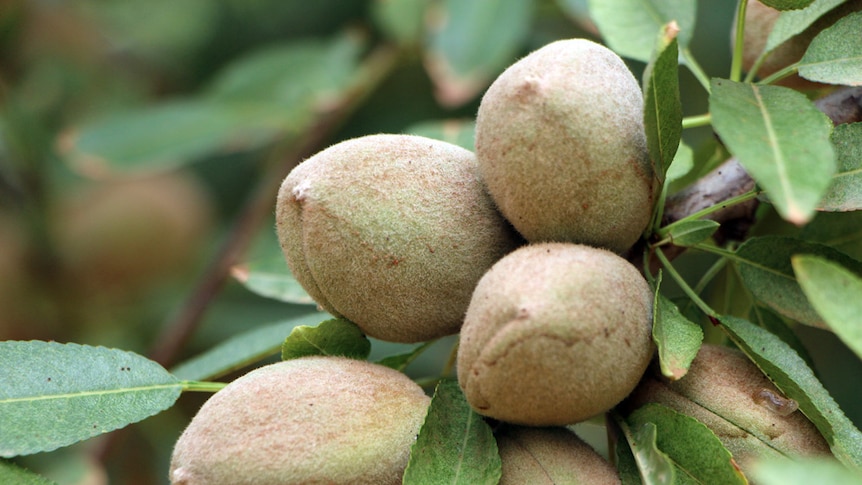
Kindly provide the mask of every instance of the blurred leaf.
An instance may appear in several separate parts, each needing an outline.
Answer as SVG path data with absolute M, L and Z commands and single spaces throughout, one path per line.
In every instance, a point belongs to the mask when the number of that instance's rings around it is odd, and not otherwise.
M 294 277 L 287 266 L 283 256 L 278 255 L 270 258 L 260 259 L 241 265 L 235 266 L 231 271 L 233 277 L 254 293 L 259 295 L 288 303 L 308 305 L 315 305 L 314 301 Z
M 714 128 L 730 152 L 735 155 L 752 178 L 768 192 L 770 200 L 784 219 L 801 226 L 814 215 L 814 210 L 828 186 L 835 171 L 835 154 L 829 139 L 833 123 L 801 93 L 788 88 L 773 86 L 760 86 L 713 78 L 709 103 Z
M 813 307 L 823 318 L 830 329 L 853 351 L 862 359 L 862 298 L 862 279 L 841 266 L 827 260 L 813 256 L 799 255 L 792 258 L 793 268 L 800 286 Z
M 800 234 L 800 238 L 832 247 L 841 251 L 857 260 L 862 260 L 862 211 L 834 213 L 822 212 L 817 215 L 813 221 L 805 226 Z
M 845 2 L 847 0 L 815 0 L 804 9 L 798 10 L 783 11 L 775 22 L 772 29 L 769 33 L 764 51 L 767 52 L 771 51 L 787 40 L 794 36 L 803 32 L 819 18 L 824 14 L 830 10 Z
M 626 419 L 633 430 L 652 429 L 656 446 L 676 467 L 676 477 L 686 476 L 688 482 L 699 483 L 746 484 L 747 481 L 734 462 L 731 454 L 712 431 L 694 418 L 678 412 L 661 404 L 649 403 L 631 413 Z
M 430 341 L 417 346 L 410 351 L 394 355 L 388 356 L 378 361 L 377 363 L 397 370 L 402 371 L 436 341 Z
M 82 172 L 92 174 L 114 171 L 162 170 L 191 162 L 214 153 L 248 150 L 262 146 L 279 138 L 294 136 L 306 129 L 323 110 L 337 102 L 352 79 L 357 65 L 361 45 L 351 36 L 342 36 L 326 42 L 297 42 L 269 48 L 239 59 L 221 72 L 203 96 L 164 102 L 113 115 L 72 130 L 63 140 L 62 147 L 73 165 Z
M 203 353 L 177 365 L 170 371 L 178 378 L 188 380 L 211 380 L 260 360 L 268 356 L 278 353 L 286 337 L 298 326 L 321 322 L 331 316 L 321 312 L 314 312 L 307 315 L 275 323 L 241 333 L 215 346 Z
M 785 396 L 798 402 L 799 408 L 818 429 L 829 444 L 834 456 L 857 473 L 862 473 L 862 434 L 845 415 L 805 362 L 788 346 L 779 338 L 765 330 L 743 319 L 731 316 L 722 316 L 719 320 L 733 342 L 754 362 Z
M 810 4 L 813 0 L 760 0 L 762 4 L 769 6 L 778 10 L 793 10 L 800 9 L 804 8 Z
M 692 361 L 696 356 L 703 340 L 703 332 L 700 326 L 683 316 L 676 305 L 660 293 L 657 288 L 655 293 L 652 335 L 657 347 L 661 371 L 663 375 L 673 380 L 679 379 L 686 374 Z M 661 279 L 661 273 L 659 273 L 659 283 Z
M 808 325 L 824 327 L 823 320 L 811 306 L 795 278 L 791 261 L 792 256 L 798 254 L 809 254 L 821 256 L 838 263 L 862 274 L 862 264 L 830 247 L 781 236 L 753 237 L 739 247 L 734 258 L 738 266 L 740 276 L 746 286 L 756 298 L 781 315 Z
M 645 62 L 650 60 L 655 42 L 656 33 L 669 22 L 675 20 L 679 27 L 678 45 L 680 49 L 686 49 L 694 31 L 697 4 L 695 0 L 589 0 L 590 13 L 607 45 L 621 56 Z
M 862 475 L 855 473 L 830 457 L 809 458 L 779 459 L 759 462 L 754 464 L 750 472 L 751 476 L 761 485 L 800 485 L 823 484 L 862 485 Z
M 435 3 L 429 17 L 429 34 L 425 55 L 426 68 L 436 87 L 436 96 L 440 103 L 449 106 L 460 106 L 472 99 L 492 81 L 494 77 L 514 60 L 530 31 L 534 0 L 443 0 Z
M 669 225 L 666 237 L 670 238 L 673 245 L 685 247 L 690 247 L 705 241 L 711 237 L 717 230 L 721 226 L 718 222 L 706 219 L 683 221 Z
M 862 122 L 858 123 L 846 123 L 835 126 L 831 139 L 835 150 L 838 164 L 838 171 L 833 177 L 831 183 L 817 209 L 831 211 L 853 211 L 862 209 Z
M 181 393 L 182 383 L 156 363 L 131 352 L 100 347 L 37 341 L 0 341 L 0 456 L 9 457 L 53 450 L 140 421 L 172 406 Z
M 614 462 L 618 471 L 622 485 L 642 485 L 643 483 L 638 466 L 631 447 L 625 433 L 620 429 L 624 427 L 628 429 L 624 422 L 620 423 L 621 417 L 613 422 L 618 425 L 614 427 L 620 430 L 615 436 L 616 437 L 615 444 L 613 448 L 615 458 Z M 629 436 L 631 431 L 628 431 Z
M 654 165 L 655 173 L 664 184 L 665 176 L 673 160 L 681 139 L 683 114 L 680 97 L 678 70 L 678 45 L 676 37 L 679 32 L 675 22 L 663 26 L 652 57 L 643 74 L 644 84 L 644 123 L 650 157 Z
M 451 379 L 442 379 L 436 389 L 424 423 L 411 450 L 409 461 L 403 477 L 403 485 L 418 485 L 433 484 L 496 485 L 501 478 L 501 463 L 495 439 L 489 425 L 468 404 L 457 382 Z
M 369 340 L 354 323 L 342 318 L 335 318 L 321 322 L 315 327 L 305 325 L 296 327 L 284 341 L 282 348 L 282 360 L 288 360 L 308 356 L 320 355 L 329 356 L 342 356 L 361 360 L 368 357 L 371 345 Z
M 372 7 L 372 14 L 376 23 L 385 34 L 400 44 L 407 46 L 417 45 L 421 42 L 424 31 L 424 19 L 431 0 L 374 0 Z
M 694 154 L 692 149 L 681 140 L 679 146 L 676 152 L 673 160 L 667 171 L 665 182 L 666 184 L 674 182 L 683 178 L 694 168 Z
M 460 146 L 470 151 L 474 151 L 475 125 L 475 120 L 455 119 L 450 120 L 434 121 L 428 121 L 415 124 L 408 127 L 404 133 L 422 136 L 443 141 Z
M 826 83 L 856 86 L 862 85 L 862 12 L 855 12 L 840 19 L 835 24 L 819 33 L 812 41 L 799 63 L 798 68 L 799 75 L 809 80 Z
M 675 471 L 674 466 L 669 457 L 659 450 L 656 441 L 656 428 L 654 423 L 648 423 L 638 428 L 631 428 L 627 422 L 619 420 L 617 423 L 621 429 L 639 470 L 641 482 L 645 485 L 656 485 L 675 484 Z
M 17 466 L 10 462 L 0 460 L 0 483 L 14 485 L 48 485 L 56 483 L 41 476 L 23 468 Z

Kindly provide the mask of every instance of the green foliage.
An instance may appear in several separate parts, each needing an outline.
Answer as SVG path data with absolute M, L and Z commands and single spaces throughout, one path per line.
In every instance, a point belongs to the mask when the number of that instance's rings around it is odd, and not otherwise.
M 34 341 L 30 342 L 0 341 L 0 456 L 9 457 L 53 450 L 139 421 L 170 407 L 180 395 L 183 384 L 159 365 L 132 352 L 73 344 Z
M 315 355 L 330 356 L 343 356 L 362 360 L 369 356 L 371 345 L 368 339 L 354 323 L 342 318 L 325 320 L 315 327 L 304 325 L 294 328 L 283 343 L 281 352 L 282 360 L 286 360 Z
M 500 480 L 500 459 L 491 428 L 468 404 L 457 382 L 446 378 L 437 385 L 427 417 L 411 450 L 411 455 L 403 480 L 404 485 L 436 484 L 493 485 Z
M 403 483 L 498 483 L 502 468 L 491 426 L 469 406 L 451 374 L 457 346 L 435 353 L 434 341 L 401 348 L 370 340 L 351 322 L 322 313 L 289 271 L 277 247 L 249 251 L 249 240 L 273 240 L 271 215 L 278 185 L 292 166 L 335 142 L 373 132 L 411 133 L 474 149 L 476 103 L 493 79 L 520 56 L 557 38 L 595 38 L 628 60 L 643 86 L 645 134 L 658 181 L 653 222 L 626 257 L 656 275 L 652 335 L 662 376 L 683 380 L 702 343 L 728 340 L 743 351 L 818 428 L 838 460 L 797 458 L 757 464 L 743 473 L 758 483 L 858 483 L 862 468 L 862 395 L 856 380 L 862 369 L 862 121 L 833 126 L 813 101 L 833 89 L 862 85 L 862 13 L 848 14 L 815 36 L 801 60 L 756 84 L 721 63 L 740 64 L 743 46 L 728 50 L 728 32 L 717 32 L 712 20 L 729 20 L 740 6 L 685 0 L 477 0 L 185 1 L 167 10 L 127 0 L 107 3 L 83 2 L 8 2 L 0 19 L 0 341 L 0 457 L 0 483 L 50 483 L 60 448 L 134 424 L 122 441 L 106 435 L 106 446 L 142 464 L 131 471 L 113 456 L 86 462 L 116 483 L 165 481 L 168 451 L 190 416 L 189 406 L 174 406 L 183 391 L 218 391 L 224 383 L 208 382 L 266 362 L 276 356 L 337 355 L 370 360 L 405 373 L 427 387 L 439 381 L 427 418 L 413 447 Z M 187 270 L 122 298 L 82 288 L 57 235 L 64 202 L 78 189 L 158 172 L 191 172 L 206 185 L 219 218 Z M 638 409 L 609 409 L 609 426 L 617 442 L 607 453 L 625 483 L 746 483 L 714 433 L 691 417 L 654 404 Z M 845 2 L 841 0 L 772 0 L 763 2 L 781 11 L 755 66 Z M 705 181 L 730 156 L 753 178 L 751 190 Z M 793 74 L 832 86 L 805 91 L 772 85 Z M 805 338 L 805 324 L 850 355 L 845 358 Z M 836 402 L 828 390 L 838 388 L 853 398 Z M 589 443 L 601 451 L 608 446 L 601 437 Z M 680 75 L 681 64 L 694 76 Z M 131 282 L 115 281 L 123 291 Z

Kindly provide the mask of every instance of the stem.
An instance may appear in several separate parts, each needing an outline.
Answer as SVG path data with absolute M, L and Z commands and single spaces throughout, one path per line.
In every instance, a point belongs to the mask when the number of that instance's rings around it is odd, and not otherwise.
M 320 116 L 316 124 L 306 131 L 303 138 L 288 146 L 283 144 L 274 148 L 271 159 L 279 163 L 269 163 L 236 219 L 227 237 L 188 298 L 176 314 L 165 327 L 150 354 L 151 358 L 166 367 L 172 363 L 198 327 L 203 316 L 228 279 L 231 270 L 248 247 L 260 226 L 270 213 L 282 181 L 294 166 L 321 149 L 326 141 L 347 118 L 395 67 L 401 51 L 391 46 L 383 46 L 372 53 L 364 64 L 355 85 L 346 93 L 342 102 L 332 110 Z
M 216 382 L 194 381 L 182 381 L 183 391 L 192 392 L 217 392 L 225 387 L 228 383 Z
M 733 251 L 731 251 L 711 245 L 700 243 L 692 246 L 692 248 L 716 255 L 738 263 L 745 262 L 742 258 L 738 257 Z
M 690 299 L 692 301 L 707 315 L 714 318 L 718 318 L 718 314 L 708 306 L 688 284 L 676 270 L 671 263 L 666 257 L 660 248 L 656 248 L 655 253 L 665 269 L 677 283 Z
M 660 229 L 657 233 L 663 239 L 671 230 L 674 226 L 693 220 L 700 219 L 715 212 L 725 209 L 728 207 L 748 201 L 756 198 L 759 194 L 759 190 L 752 190 L 738 196 L 730 198 L 719 203 L 703 209 L 696 212 L 674 222 Z
M 741 78 L 744 43 L 744 33 L 745 19 L 747 4 L 747 0 L 739 0 L 736 15 L 736 22 L 735 41 L 730 74 L 730 81 L 739 82 Z
M 711 91 L 709 77 L 707 76 L 702 68 L 693 56 L 690 50 L 686 47 L 680 51 L 687 67 L 708 93 Z
M 714 264 L 707 269 L 693 289 L 698 294 L 702 293 L 706 287 L 727 264 L 727 258 L 718 258 Z M 683 309 L 683 312 L 687 311 L 691 302 L 690 300 Z
M 706 113 L 706 114 L 694 116 L 685 117 L 682 121 L 682 128 L 685 129 L 707 126 L 711 124 L 711 113 Z
M 460 342 L 456 342 L 451 349 L 450 354 L 440 376 L 442 378 L 450 375 L 455 365 L 457 358 L 457 354 Z
M 768 56 L 771 52 L 762 52 L 755 61 L 744 78 L 744 82 L 748 83 L 752 82 L 760 68 L 765 61 Z
M 766 84 L 771 84 L 776 82 L 782 79 L 790 76 L 796 73 L 798 69 L 798 62 L 785 67 L 782 69 L 770 75 L 765 78 L 758 81 L 757 84 L 761 85 Z

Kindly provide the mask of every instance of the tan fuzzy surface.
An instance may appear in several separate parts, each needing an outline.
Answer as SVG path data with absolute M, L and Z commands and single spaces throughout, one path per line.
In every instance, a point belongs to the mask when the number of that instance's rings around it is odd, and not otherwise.
M 771 406 L 764 397 L 773 395 L 775 401 L 782 403 L 785 399 L 780 392 L 742 352 L 726 347 L 704 343 L 685 377 L 672 383 L 661 377 L 658 372 L 648 374 L 632 395 L 628 406 L 636 407 L 648 402 L 658 402 L 694 417 L 712 429 L 732 454 L 744 473 L 759 458 L 771 458 L 783 455 L 789 456 L 830 455 L 829 446 L 812 423 L 798 410 L 787 415 L 781 414 L 791 410 Z
M 648 222 L 652 208 L 653 174 L 647 151 L 643 122 L 643 102 L 640 86 L 621 59 L 605 47 L 583 38 L 553 42 L 532 53 L 506 69 L 489 88 L 481 100 L 476 123 L 476 152 L 481 171 L 500 210 L 521 234 L 531 242 L 553 241 L 583 243 L 622 252 L 630 247 L 640 236 Z
M 454 145 L 417 136 L 401 135 L 373 135 L 338 143 L 298 165 L 284 181 L 276 202 L 277 232 L 289 266 L 300 283 L 324 309 L 353 321 L 369 336 L 388 341 L 419 342 L 458 332 L 475 283 L 492 264 L 522 241 L 496 209 L 480 177 L 474 153 Z
M 481 414 L 512 423 L 535 426 L 565 425 L 579 422 L 607 411 L 628 395 L 645 371 L 654 349 L 651 337 L 652 292 L 644 279 L 633 265 L 610 251 L 566 243 L 541 243 L 520 248 L 499 261 L 478 283 L 466 315 L 457 356 L 458 379 L 470 404 Z
M 171 482 L 176 485 L 327 484 L 399 484 L 409 456 L 409 450 L 423 422 L 430 400 L 418 385 L 400 372 L 367 362 L 335 357 L 307 357 L 266 366 L 242 376 L 209 399 L 194 418 L 176 443 L 170 469 Z
M 535 428 L 507 426 L 496 433 L 498 447 L 502 464 L 502 475 L 499 485 L 557 485 L 568 484 L 591 485 L 609 485 L 621 483 L 617 472 L 610 463 L 603 458 L 575 434 L 564 428 Z

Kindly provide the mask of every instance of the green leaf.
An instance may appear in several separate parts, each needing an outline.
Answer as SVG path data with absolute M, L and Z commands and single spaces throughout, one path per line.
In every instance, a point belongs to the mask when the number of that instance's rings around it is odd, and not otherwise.
M 409 461 L 403 477 L 403 485 L 443 484 L 496 485 L 501 478 L 501 464 L 494 436 L 490 427 L 468 404 L 457 382 L 451 379 L 444 379 L 437 385 L 426 419 L 412 448 Z
M 643 483 L 637 463 L 631 448 L 626 439 L 617 439 L 614 447 L 615 459 L 615 463 L 622 485 L 642 485 Z
M 738 248 L 734 258 L 738 266 L 739 273 L 745 285 L 757 299 L 779 314 L 805 324 L 820 327 L 824 326 L 823 320 L 809 303 L 797 281 L 793 271 L 791 256 L 798 254 L 811 254 L 821 256 L 849 268 L 862 274 L 862 264 L 840 252 L 827 246 L 782 236 L 765 236 L 750 239 Z
M 749 320 L 755 323 L 778 337 L 798 353 L 813 370 L 815 368 L 814 362 L 805 346 L 798 336 L 782 318 L 770 310 L 760 305 L 754 304 L 749 311 Z
M 315 303 L 302 286 L 294 277 L 287 266 L 283 256 L 278 255 L 268 258 L 255 260 L 245 264 L 236 266 L 231 271 L 233 277 L 255 294 L 287 303 L 309 305 L 314 305 Z
M 856 12 L 843 17 L 830 27 L 819 33 L 812 41 L 799 63 L 798 68 L 799 75 L 809 80 L 826 83 L 856 86 L 862 84 L 862 12 Z
M 716 435 L 707 427 L 695 419 L 661 404 L 649 403 L 631 413 L 626 419 L 632 429 L 643 429 L 650 426 L 655 430 L 655 442 L 659 450 L 666 455 L 676 468 L 676 477 L 684 476 L 696 483 L 747 484 L 746 480 L 735 464 L 731 454 L 724 446 Z
M 378 364 L 395 369 L 396 370 L 402 371 L 429 347 L 436 341 L 430 341 L 417 346 L 410 351 L 385 357 L 377 362 Z
M 370 352 L 371 343 L 354 323 L 342 318 L 335 318 L 321 322 L 315 327 L 305 325 L 296 327 L 285 340 L 282 346 L 282 360 L 288 360 L 308 356 L 318 355 L 331 356 L 342 356 L 357 359 L 366 359 Z
M 418 45 L 421 41 L 424 32 L 423 23 L 430 0 L 375 0 L 372 5 L 372 14 L 375 22 L 386 35 L 401 45 L 410 46 Z
M 460 146 L 471 151 L 474 151 L 475 125 L 475 121 L 466 119 L 449 119 L 451 120 L 431 121 L 422 122 L 409 126 L 405 131 L 406 133 L 444 141 L 456 145 Z
M 731 316 L 722 316 L 719 320 L 733 342 L 753 361 L 787 398 L 797 401 L 800 409 L 817 428 L 829 444 L 834 456 L 857 473 L 862 473 L 862 434 L 845 415 L 805 362 L 789 346 L 776 336 L 744 319 Z
M 829 139 L 833 127 L 828 118 L 810 102 L 806 96 L 789 88 L 738 83 L 721 79 L 713 79 L 709 103 L 714 128 L 730 152 L 737 157 L 742 165 L 755 181 L 767 191 L 770 200 L 784 219 L 800 226 L 814 215 L 815 208 L 828 186 L 835 171 L 835 154 Z
M 855 259 L 862 260 L 862 211 L 836 213 L 822 212 L 818 214 L 812 222 L 805 226 L 800 234 L 800 238 L 829 246 L 841 251 Z
M 639 470 L 641 482 L 645 485 L 655 485 L 674 484 L 676 476 L 675 468 L 669 457 L 659 450 L 656 441 L 657 430 L 654 423 L 645 424 L 639 428 L 631 428 L 624 420 L 617 420 L 616 424 L 620 427 Z
M 778 10 L 792 10 L 801 9 L 807 7 L 814 0 L 760 0 L 763 4 Z
M 694 154 L 692 149 L 687 145 L 681 141 L 671 164 L 666 173 L 665 184 L 675 182 L 686 176 L 694 167 Z
M 435 94 L 441 103 L 448 106 L 459 106 L 474 98 L 493 80 L 495 76 L 513 61 L 530 31 L 534 0 L 444 0 L 435 3 L 430 15 L 428 25 L 429 37 L 427 42 L 425 66 L 436 87 Z
M 48 485 L 56 483 L 23 468 L 17 466 L 10 462 L 0 460 L 0 483 L 6 484 L 23 485 Z
M 683 116 L 679 90 L 677 29 L 676 24 L 668 24 L 663 26 L 653 55 L 644 72 L 644 122 L 649 152 L 656 173 L 662 183 L 680 144 Z
M 590 13 L 607 45 L 621 56 L 645 62 L 650 60 L 655 42 L 656 33 L 665 25 L 675 20 L 680 30 L 678 41 L 680 49 L 686 49 L 694 30 L 697 2 L 693 0 L 589 0 Z
M 764 51 L 767 52 L 771 51 L 781 44 L 794 36 L 803 32 L 824 14 L 847 0 L 815 0 L 804 9 L 785 11 L 780 14 L 768 36 Z
M 668 226 L 667 236 L 675 246 L 690 247 L 705 241 L 711 237 L 717 230 L 721 226 L 718 222 L 706 219 L 701 219 L 697 220 L 683 221 Z
M 779 459 L 760 462 L 753 465 L 750 474 L 760 485 L 800 485 L 823 484 L 862 485 L 862 476 L 843 466 L 833 459 L 825 457 L 811 458 Z
M 829 211 L 849 211 L 862 210 L 862 122 L 841 124 L 835 127 L 831 139 L 835 149 L 838 166 L 838 171 L 833 177 L 831 183 L 817 209 Z
M 703 340 L 703 331 L 700 326 L 683 316 L 676 305 L 657 291 L 655 297 L 652 335 L 657 347 L 661 371 L 663 375 L 673 380 L 677 380 L 686 374 L 692 361 L 696 356 Z
M 361 46 L 354 36 L 345 35 L 323 42 L 297 42 L 268 48 L 243 57 L 226 67 L 200 97 L 173 100 L 110 116 L 71 130 L 61 144 L 71 163 L 81 171 L 89 173 L 166 170 L 217 153 L 255 149 L 281 138 L 289 138 L 305 130 L 326 108 L 339 101 L 355 74 Z
M 53 450 L 140 421 L 172 406 L 181 393 L 182 383 L 158 364 L 132 352 L 73 344 L 36 341 L 0 341 L 0 456 L 9 457 Z
M 326 313 L 314 312 L 309 314 L 268 325 L 238 334 L 213 347 L 205 352 L 179 364 L 170 371 L 179 379 L 199 381 L 214 379 L 258 361 L 264 358 L 278 353 L 286 337 L 295 327 L 320 322 L 330 316 Z
M 841 266 L 827 260 L 813 256 L 793 256 L 792 263 L 797 279 L 804 293 L 814 308 L 823 318 L 830 329 L 853 351 L 862 359 L 862 299 L 862 279 Z

